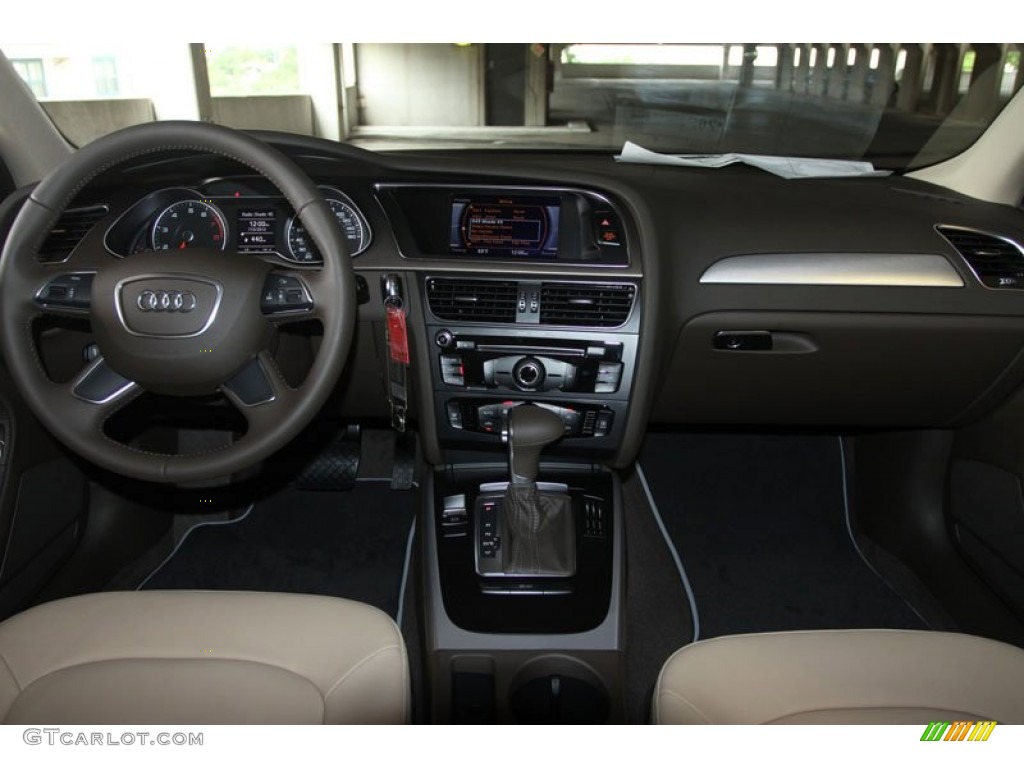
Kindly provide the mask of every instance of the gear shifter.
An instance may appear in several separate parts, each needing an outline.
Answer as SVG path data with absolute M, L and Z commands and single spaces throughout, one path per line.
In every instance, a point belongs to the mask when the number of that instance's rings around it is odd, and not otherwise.
M 512 484 L 535 484 L 539 471 L 539 457 L 543 448 L 564 436 L 565 427 L 561 419 L 552 411 L 532 405 L 522 405 L 510 409 L 508 413 L 507 430 L 508 437 L 510 480 Z
M 564 435 L 564 423 L 554 412 L 532 405 L 521 405 L 508 411 L 508 435 L 510 480 L 503 499 L 505 530 L 508 545 L 504 560 L 505 575 L 519 575 L 567 577 L 575 573 L 575 530 L 570 497 L 565 492 L 539 491 L 537 483 L 541 450 Z

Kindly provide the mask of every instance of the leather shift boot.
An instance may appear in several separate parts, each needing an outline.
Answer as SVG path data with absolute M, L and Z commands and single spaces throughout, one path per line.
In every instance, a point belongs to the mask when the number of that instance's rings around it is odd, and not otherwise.
M 503 567 L 507 575 L 527 575 L 557 577 L 572 577 L 576 569 L 575 530 L 570 496 L 563 493 L 540 492 L 535 482 L 509 483 L 504 498 L 504 509 L 508 558 Z

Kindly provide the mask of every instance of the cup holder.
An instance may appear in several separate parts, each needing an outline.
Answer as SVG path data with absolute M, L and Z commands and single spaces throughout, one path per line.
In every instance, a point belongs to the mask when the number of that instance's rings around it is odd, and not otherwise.
M 610 711 L 610 696 L 599 675 L 591 667 L 572 657 L 559 655 L 550 655 L 533 659 L 521 667 L 512 678 L 508 703 L 510 712 L 522 724 L 604 724 L 608 722 Z

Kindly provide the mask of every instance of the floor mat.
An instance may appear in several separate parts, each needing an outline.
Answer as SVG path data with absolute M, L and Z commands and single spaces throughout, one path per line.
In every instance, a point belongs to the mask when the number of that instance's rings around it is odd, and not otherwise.
M 359 482 L 351 492 L 282 491 L 256 503 L 244 519 L 226 524 L 201 525 L 191 531 L 170 558 L 143 583 L 143 589 L 200 589 L 268 591 L 318 594 L 348 598 L 372 604 L 397 617 L 409 533 L 416 510 L 416 491 L 393 491 L 387 482 Z
M 852 542 L 847 526 L 839 439 L 834 436 L 688 435 L 653 433 L 648 435 L 639 461 L 669 535 L 680 556 L 693 589 L 700 625 L 700 638 L 739 633 L 805 629 L 882 627 L 891 628 L 928 628 L 911 607 L 866 564 Z

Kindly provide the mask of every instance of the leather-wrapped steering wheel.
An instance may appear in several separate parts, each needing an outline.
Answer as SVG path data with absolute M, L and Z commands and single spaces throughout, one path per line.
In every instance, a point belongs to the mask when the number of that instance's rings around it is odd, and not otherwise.
M 110 134 L 77 151 L 36 186 L 15 219 L 0 258 L 0 349 L 11 375 L 32 411 L 56 437 L 85 459 L 116 473 L 146 481 L 190 483 L 228 475 L 257 463 L 285 445 L 312 420 L 333 389 L 347 357 L 355 323 L 355 282 L 344 234 L 314 183 L 295 163 L 274 148 L 243 133 L 201 122 L 152 122 Z M 250 254 L 206 248 L 148 252 L 119 258 L 106 251 L 102 237 L 86 237 L 62 264 L 42 263 L 38 251 L 64 210 L 89 181 L 115 166 L 149 154 L 176 151 L 210 153 L 241 162 L 274 184 L 293 208 L 324 257 L 320 267 L 288 269 Z M 200 454 L 166 454 L 143 451 L 109 437 L 103 427 L 112 414 L 145 391 L 179 397 L 223 393 L 248 422 L 246 433 L 226 447 Z M 88 318 L 100 354 L 69 382 L 53 382 L 42 364 L 33 333 L 34 320 L 47 313 Z M 323 326 L 323 342 L 309 372 L 300 386 L 291 387 L 276 367 L 268 348 L 276 324 L 315 319 Z M 262 298 L 274 285 L 284 292 L 284 301 L 268 305 Z M 74 303 L 66 300 L 69 289 L 78 293 Z

